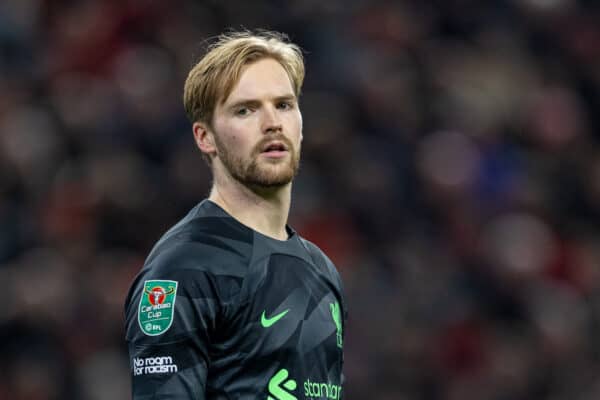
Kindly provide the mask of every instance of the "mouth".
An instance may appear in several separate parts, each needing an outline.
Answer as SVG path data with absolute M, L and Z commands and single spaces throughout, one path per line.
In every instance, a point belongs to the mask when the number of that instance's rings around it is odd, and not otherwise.
M 278 158 L 284 156 L 288 151 L 288 147 L 283 142 L 277 141 L 272 141 L 263 146 L 261 153 L 262 154 L 269 157 L 273 157 Z

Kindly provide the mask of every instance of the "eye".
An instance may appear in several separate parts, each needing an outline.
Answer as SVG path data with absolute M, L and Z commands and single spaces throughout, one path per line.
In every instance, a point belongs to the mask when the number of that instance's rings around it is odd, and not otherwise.
M 247 107 L 238 107 L 234 112 L 236 116 L 246 116 L 250 114 L 250 109 Z
M 290 102 L 286 101 L 282 101 L 278 103 L 277 104 L 277 108 L 281 110 L 287 110 L 293 108 L 293 104 Z

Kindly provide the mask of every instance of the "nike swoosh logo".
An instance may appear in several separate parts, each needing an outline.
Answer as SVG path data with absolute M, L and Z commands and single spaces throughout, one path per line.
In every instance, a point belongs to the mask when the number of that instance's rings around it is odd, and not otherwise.
M 261 316 L 261 325 L 265 328 L 267 328 L 271 326 L 277 322 L 286 315 L 289 311 L 289 309 L 286 310 L 270 318 L 267 318 L 264 310 Z

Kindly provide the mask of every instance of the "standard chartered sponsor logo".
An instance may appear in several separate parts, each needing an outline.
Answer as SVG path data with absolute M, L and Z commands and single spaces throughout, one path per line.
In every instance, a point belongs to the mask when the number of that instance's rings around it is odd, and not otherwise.
M 268 386 L 269 395 L 266 400 L 299 400 L 293 393 L 296 388 L 296 381 L 291 378 L 287 369 L 280 369 L 270 380 Z M 304 399 L 315 398 L 337 400 L 341 399 L 342 386 L 328 382 L 315 382 L 308 379 L 304 382 Z
M 150 374 L 173 373 L 178 372 L 178 368 L 176 364 L 173 363 L 172 357 L 168 356 L 161 356 L 163 357 L 133 358 L 133 368 L 134 376 L 137 376 L 146 374 Z
M 311 398 L 315 397 L 322 398 L 326 398 L 334 400 L 339 400 L 341 397 L 342 386 L 333 384 L 330 382 L 326 383 L 320 382 L 312 382 L 308 378 L 304 383 L 305 396 Z
M 281 369 L 271 378 L 268 385 L 269 395 L 266 400 L 298 400 L 295 396 L 290 393 L 296 389 L 296 381 L 292 379 L 288 379 L 289 374 L 287 369 Z

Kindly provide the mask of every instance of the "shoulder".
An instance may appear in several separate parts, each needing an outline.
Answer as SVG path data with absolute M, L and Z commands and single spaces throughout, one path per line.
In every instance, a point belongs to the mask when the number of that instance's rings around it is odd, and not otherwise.
M 162 237 L 151 251 L 145 263 L 144 268 L 148 268 L 158 273 L 162 273 L 165 269 L 171 271 L 175 270 L 202 271 L 216 274 L 243 275 L 250 259 L 254 239 L 251 231 L 243 229 L 229 217 L 199 213 L 193 210 L 189 214 L 166 233 Z
M 154 280 L 174 281 L 178 283 L 178 293 L 192 297 L 214 298 L 222 302 L 228 302 L 236 295 L 246 275 L 252 254 L 253 236 L 225 217 L 199 213 L 194 208 L 189 214 L 170 229 L 154 246 L 131 286 L 126 302 L 126 309 L 139 298 L 146 282 Z
M 335 281 L 341 284 L 341 279 L 337 268 L 330 258 L 315 244 L 308 240 L 304 238 L 299 236 L 300 240 L 310 255 L 316 265 L 329 274 L 335 279 Z
M 310 241 L 300 236 L 299 238 L 303 245 L 313 258 L 327 264 L 332 267 L 335 268 L 334 264 L 329 258 L 317 245 Z

